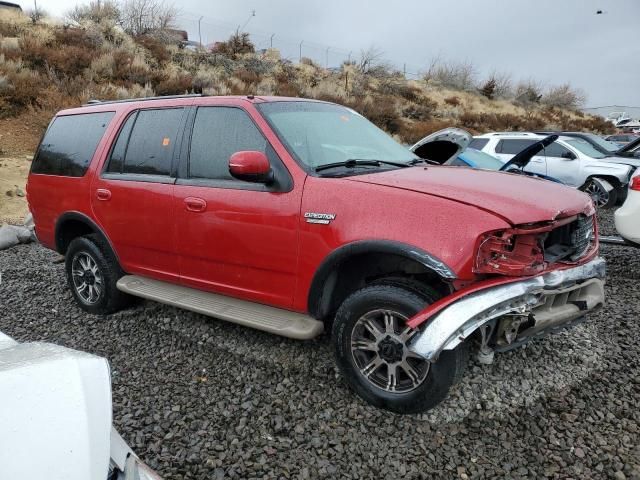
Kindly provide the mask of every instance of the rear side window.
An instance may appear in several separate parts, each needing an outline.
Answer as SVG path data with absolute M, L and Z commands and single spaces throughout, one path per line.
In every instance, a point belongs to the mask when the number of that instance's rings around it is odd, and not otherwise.
M 56 117 L 46 132 L 35 158 L 31 169 L 32 173 L 76 177 L 81 177 L 85 174 L 98 145 L 115 113 L 116 112 L 100 112 Z
M 184 112 L 183 108 L 142 110 L 130 116 L 123 126 L 114 145 L 106 172 L 113 173 L 159 175 L 166 176 L 170 175 L 175 148 Z
M 485 147 L 489 140 L 488 139 L 474 138 L 470 141 L 469 147 L 477 150 L 481 150 Z
M 496 147 L 496 153 L 509 154 L 515 155 L 519 153 L 526 148 L 536 142 L 536 140 L 514 139 L 506 139 L 504 140 L 500 140 Z
M 226 180 L 234 180 L 229 171 L 229 158 L 235 152 L 248 150 L 266 152 L 267 146 L 267 141 L 247 114 L 239 108 L 221 107 L 200 107 L 197 112 L 192 133 L 189 166 L 189 177 L 199 179 Z

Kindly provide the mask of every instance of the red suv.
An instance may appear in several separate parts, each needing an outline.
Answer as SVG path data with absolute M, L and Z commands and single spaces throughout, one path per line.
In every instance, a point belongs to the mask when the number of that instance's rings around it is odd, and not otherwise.
M 40 243 L 65 255 L 68 284 L 80 308 L 95 314 L 107 314 L 122 308 L 134 297 L 142 297 L 292 338 L 309 340 L 330 328 L 338 366 L 349 385 L 369 403 L 400 413 L 420 412 L 440 403 L 465 366 L 470 338 L 477 338 L 483 359 L 580 320 L 603 302 L 604 262 L 598 256 L 594 206 L 587 195 L 551 182 L 511 174 L 430 165 L 352 110 L 332 103 L 289 98 L 185 96 L 114 102 L 97 102 L 58 113 L 49 126 L 34 158 L 27 191 Z

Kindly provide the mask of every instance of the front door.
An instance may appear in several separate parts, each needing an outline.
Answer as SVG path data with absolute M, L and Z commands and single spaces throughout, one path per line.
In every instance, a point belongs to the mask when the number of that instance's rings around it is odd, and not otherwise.
M 198 108 L 194 116 L 188 157 L 181 167 L 174 193 L 174 208 L 176 223 L 176 243 L 180 261 L 181 282 L 185 285 L 286 308 L 292 305 L 296 279 L 298 255 L 298 230 L 302 185 L 294 185 L 288 172 L 266 139 L 247 112 L 240 108 L 224 106 L 207 106 Z M 235 151 L 263 151 L 270 160 L 276 179 L 273 184 L 267 185 L 236 180 L 229 173 L 228 159 Z
M 175 146 L 181 136 L 186 113 L 186 108 L 167 108 L 136 111 L 129 115 L 121 129 L 101 175 L 94 180 L 91 190 L 93 212 L 113 245 L 125 271 L 165 280 L 179 281 L 178 262 L 173 241 L 173 195 L 175 177 L 172 173 L 172 165 L 179 149 Z
M 580 166 L 575 154 L 560 144 L 553 143 L 540 154 L 546 154 L 547 170 L 547 175 L 575 187 L 580 187 L 576 183 L 576 179 L 580 177 L 579 172 Z

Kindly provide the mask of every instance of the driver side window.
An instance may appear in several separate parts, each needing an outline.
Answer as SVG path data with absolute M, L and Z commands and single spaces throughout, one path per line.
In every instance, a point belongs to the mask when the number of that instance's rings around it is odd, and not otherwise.
M 542 156 L 551 157 L 565 158 L 571 155 L 570 154 L 569 150 L 562 146 L 554 142 L 550 145 L 544 149 L 540 151 L 538 155 Z
M 200 107 L 197 111 L 192 133 L 189 160 L 189 178 L 196 179 L 223 180 L 235 181 L 229 172 L 229 159 L 231 155 L 239 151 L 267 151 L 267 141 L 247 114 L 239 108 L 227 107 Z

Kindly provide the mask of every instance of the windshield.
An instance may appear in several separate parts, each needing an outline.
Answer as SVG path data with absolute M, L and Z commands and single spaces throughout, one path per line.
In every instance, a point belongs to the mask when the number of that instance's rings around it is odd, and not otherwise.
M 500 160 L 484 152 L 472 148 L 468 148 L 458 156 L 472 167 L 481 169 L 498 170 L 504 165 Z
M 289 150 L 298 160 L 311 169 L 315 169 L 320 166 L 353 160 L 375 160 L 402 163 L 406 163 L 418 158 L 405 147 L 399 144 L 383 131 L 355 111 L 338 105 L 312 102 L 300 102 L 292 101 L 265 103 L 257 106 Z M 388 165 L 372 168 L 395 168 Z
M 588 138 L 589 138 L 596 144 L 607 151 L 613 153 L 620 149 L 619 145 L 613 142 L 606 140 L 599 136 L 594 134 L 587 134 Z
M 566 140 L 566 143 L 572 146 L 577 149 L 584 154 L 590 157 L 595 158 L 601 159 L 607 157 L 605 155 L 594 148 L 590 143 L 585 140 L 577 138 Z

